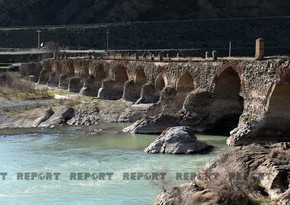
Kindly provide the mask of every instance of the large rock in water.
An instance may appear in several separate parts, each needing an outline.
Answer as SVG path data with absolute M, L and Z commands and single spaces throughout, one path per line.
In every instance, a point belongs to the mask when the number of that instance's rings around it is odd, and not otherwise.
M 203 142 L 198 141 L 195 135 L 194 136 L 194 131 L 192 128 L 184 126 L 178 126 L 180 127 L 175 127 L 169 128 L 162 133 L 156 140 L 156 141 L 150 144 L 145 150 L 145 152 L 150 153 L 159 153 L 180 154 L 189 154 L 196 153 L 213 147 Z

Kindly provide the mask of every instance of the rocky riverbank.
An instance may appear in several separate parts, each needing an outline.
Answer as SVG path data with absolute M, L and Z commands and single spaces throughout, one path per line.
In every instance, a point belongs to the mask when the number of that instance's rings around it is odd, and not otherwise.
M 131 123 L 141 118 L 146 116 L 147 107 L 137 106 L 133 106 L 132 103 L 123 101 L 113 101 L 86 99 L 80 97 L 76 99 L 62 100 L 51 99 L 45 100 L 29 100 L 21 101 L 9 100 L 2 98 L 0 100 L 0 129 L 9 128 L 20 128 L 43 127 L 52 127 L 64 125 L 91 125 L 101 123 L 107 123 L 118 122 Z
M 183 205 L 187 204 L 220 205 L 249 205 L 260 204 L 267 205 L 271 204 L 286 205 L 290 204 L 290 189 L 289 185 L 290 179 L 290 142 L 267 145 L 260 145 L 254 144 L 237 148 L 231 152 L 221 156 L 216 160 L 202 167 L 194 181 L 166 191 L 159 195 L 154 205 Z

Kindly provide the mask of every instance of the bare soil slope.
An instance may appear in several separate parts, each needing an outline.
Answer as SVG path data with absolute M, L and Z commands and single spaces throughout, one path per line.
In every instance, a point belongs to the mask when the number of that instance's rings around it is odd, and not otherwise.
M 80 24 L 87 23 L 110 22 L 139 21 L 174 20 L 188 19 L 209 18 L 249 17 L 268 16 L 287 16 L 290 12 L 290 2 L 286 0 L 246 0 L 242 1 L 224 0 L 138 0 L 49 0 L 28 0 L 24 1 L 16 0 L 0 0 L 0 26 L 33 25 L 62 24 Z

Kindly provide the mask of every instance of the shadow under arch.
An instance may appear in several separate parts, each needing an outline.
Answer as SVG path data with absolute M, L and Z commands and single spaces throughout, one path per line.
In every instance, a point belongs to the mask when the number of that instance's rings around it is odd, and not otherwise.
M 212 123 L 210 132 L 217 134 L 226 134 L 228 135 L 231 130 L 237 127 L 239 120 L 240 116 L 243 112 L 244 106 L 244 99 L 240 96 L 241 86 L 241 81 L 239 76 L 237 72 L 230 67 L 223 71 L 220 75 L 215 77 L 214 84 L 214 101 L 211 106 L 210 111 L 210 121 L 214 122 Z
M 161 91 L 168 85 L 167 76 L 166 78 L 165 74 L 162 73 L 158 75 L 155 81 L 154 88 L 155 88 L 155 92 L 154 97 L 155 95 L 153 102 L 154 100 L 154 103 L 158 102 L 160 99 Z
M 155 92 L 156 90 L 157 94 L 161 94 L 160 93 L 163 89 L 163 88 L 167 86 L 168 83 L 167 80 L 166 76 L 163 74 L 159 74 L 156 79 L 155 82 Z
M 92 72 L 91 73 L 86 79 L 84 83 L 83 87 L 80 92 L 80 95 L 95 96 L 99 95 L 98 94 L 98 92 L 102 85 L 102 80 L 106 79 L 107 76 L 106 75 L 104 68 L 102 64 L 97 64 L 96 67 L 94 67 Z M 89 67 L 88 70 L 89 72 Z
M 101 81 L 107 77 L 106 73 L 104 69 L 104 67 L 101 63 L 100 66 L 99 64 L 95 70 L 94 75 L 96 81 Z
M 88 63 L 85 62 L 83 66 L 82 67 L 81 71 L 80 72 L 80 77 L 81 79 L 85 79 L 89 77 L 89 67 Z
M 62 66 L 60 62 L 59 61 L 55 61 L 53 62 L 52 63 L 52 71 L 50 75 L 49 79 L 47 83 L 48 86 L 58 86 L 60 77 L 62 73 Z
M 128 76 L 126 67 L 122 65 L 117 65 L 114 69 L 114 80 L 108 79 L 104 79 L 102 82 L 102 86 L 99 90 L 98 93 L 98 97 L 101 98 L 105 99 L 114 100 L 121 99 L 123 96 L 125 83 L 128 79 Z
M 140 103 L 141 100 L 142 90 L 143 85 L 147 82 L 147 78 L 144 71 L 144 68 L 139 68 L 134 78 L 134 80 L 130 80 L 126 81 L 124 85 L 123 100 L 125 100 L 133 102 Z
M 75 76 L 75 69 L 72 61 L 69 61 L 66 66 L 66 71 L 65 72 L 66 76 L 71 77 Z
M 282 83 L 274 85 L 273 91 L 270 97 L 268 106 L 268 110 L 266 114 L 265 122 L 262 128 L 257 132 L 258 138 L 259 136 L 263 137 L 272 138 L 273 140 L 284 141 L 289 141 L 290 137 L 290 81 L 290 73 L 287 73 L 284 78 Z
M 178 92 L 190 92 L 194 90 L 194 81 L 192 75 L 187 72 L 185 72 L 185 73 L 181 75 L 181 76 L 178 80 L 176 86 L 177 93 Z
M 125 83 L 128 79 L 128 76 L 126 67 L 122 65 L 117 65 L 119 66 L 115 67 L 115 82 L 119 84 L 124 84 L 124 81 Z
M 143 67 L 142 69 L 140 69 L 138 70 L 135 78 L 134 81 L 135 84 L 142 84 L 142 85 L 146 83 L 147 82 L 147 78 L 145 74 Z

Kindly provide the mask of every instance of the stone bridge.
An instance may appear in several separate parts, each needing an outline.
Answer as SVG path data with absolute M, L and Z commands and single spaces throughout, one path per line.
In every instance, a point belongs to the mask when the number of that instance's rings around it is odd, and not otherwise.
M 96 96 L 103 99 L 116 100 L 121 99 L 138 103 L 152 103 L 148 113 L 155 114 L 162 113 L 177 116 L 182 116 L 180 123 L 194 126 L 199 131 L 206 131 L 231 130 L 230 137 L 227 142 L 231 145 L 239 145 L 266 140 L 281 141 L 290 141 L 290 66 L 288 59 L 270 59 L 266 60 L 242 59 L 219 59 L 214 61 L 210 59 L 192 61 L 168 61 L 121 59 L 110 60 L 86 58 L 76 58 L 74 59 L 51 59 L 36 63 L 22 64 L 20 73 L 25 76 L 29 76 L 30 80 L 43 84 L 54 86 L 74 92 L 78 92 L 82 95 Z

